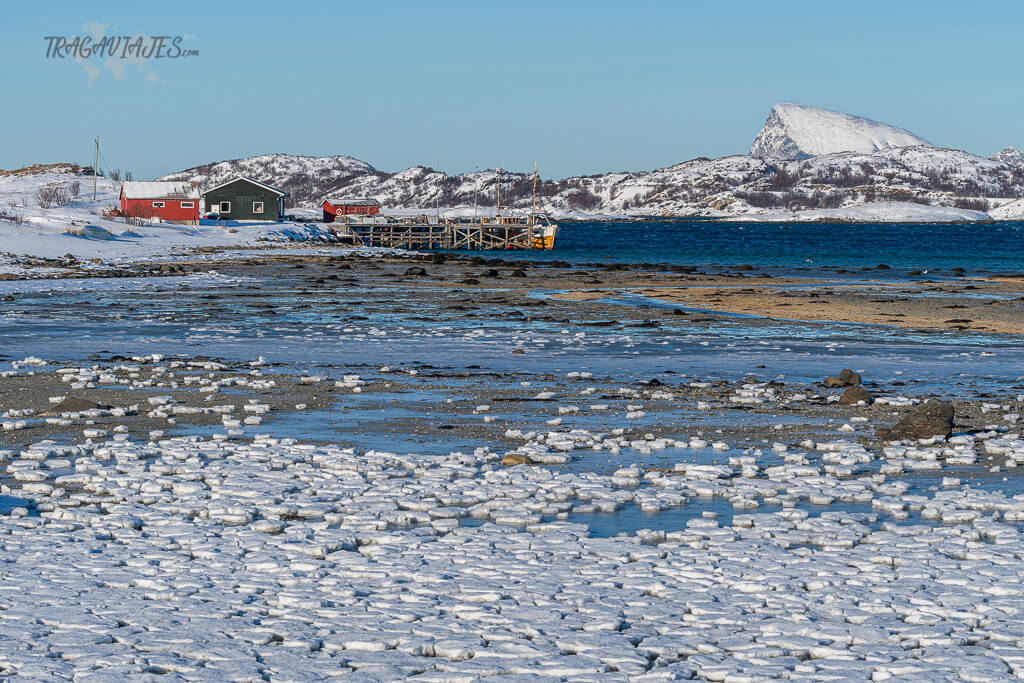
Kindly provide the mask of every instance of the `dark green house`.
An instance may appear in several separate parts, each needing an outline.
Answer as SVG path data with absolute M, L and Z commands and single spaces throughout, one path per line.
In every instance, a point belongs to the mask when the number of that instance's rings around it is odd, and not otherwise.
M 246 177 L 239 177 L 210 189 L 202 193 L 206 212 L 216 212 L 222 220 L 247 221 L 259 220 L 270 221 L 279 221 L 284 212 L 284 199 L 288 193 Z

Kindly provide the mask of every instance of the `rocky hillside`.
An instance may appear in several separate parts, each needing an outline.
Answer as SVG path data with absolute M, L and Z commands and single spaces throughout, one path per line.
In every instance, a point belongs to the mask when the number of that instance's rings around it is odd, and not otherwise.
M 537 187 L 541 206 L 558 216 L 576 216 L 597 214 L 634 215 L 739 216 L 743 214 L 844 208 L 879 202 L 912 202 L 920 205 L 989 211 L 1024 196 L 1024 154 L 1010 147 L 988 159 L 959 150 L 935 148 L 911 133 L 866 119 L 798 105 L 775 104 L 749 155 L 696 159 L 657 170 L 544 180 Z M 498 173 L 492 170 L 452 176 L 422 165 L 392 173 L 381 171 L 362 161 L 347 156 L 313 157 L 273 154 L 208 164 L 164 177 L 168 180 L 195 180 L 207 188 L 242 174 L 291 192 L 290 206 L 315 207 L 324 196 L 373 197 L 390 209 L 446 208 L 467 210 L 493 208 L 498 190 Z M 504 172 L 501 177 L 502 205 L 529 208 L 531 200 L 531 175 Z
M 990 159 L 1006 164 L 1013 167 L 1024 167 L 1024 153 L 1015 147 L 1010 146 L 991 156 Z

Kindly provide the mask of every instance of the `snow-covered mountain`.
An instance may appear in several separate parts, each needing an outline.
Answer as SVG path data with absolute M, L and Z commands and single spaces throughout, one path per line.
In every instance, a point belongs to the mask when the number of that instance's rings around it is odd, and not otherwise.
M 1024 167 L 1024 153 L 1015 147 L 1010 146 L 991 156 L 990 159 L 1015 167 Z
M 1024 155 L 1010 147 L 989 159 L 958 150 L 935 148 L 912 133 L 858 117 L 783 102 L 774 106 L 764 129 L 759 134 L 751 154 L 709 159 L 701 158 L 650 171 L 583 176 L 541 181 L 537 189 L 541 207 L 557 216 L 612 215 L 657 216 L 735 216 L 843 209 L 874 203 L 943 207 L 960 210 L 960 215 L 992 210 L 1002 218 L 1017 210 L 1013 200 L 1024 197 Z M 368 163 L 348 156 L 304 157 L 282 154 L 269 155 L 212 163 L 166 176 L 163 180 L 193 180 L 208 188 L 242 174 L 289 191 L 289 207 L 313 208 L 327 195 L 376 198 L 387 210 L 432 209 L 436 206 L 463 212 L 494 210 L 498 191 L 498 174 L 494 169 L 453 176 L 422 165 L 391 173 L 378 170 Z M 531 204 L 531 175 L 505 172 L 501 176 L 501 206 L 526 210 Z
M 896 147 L 919 146 L 930 146 L 928 142 L 905 130 L 865 118 L 794 103 L 777 103 L 772 108 L 764 127 L 758 134 L 750 151 L 751 156 L 769 159 L 800 159 L 841 152 L 855 152 L 868 153 Z
M 203 188 L 213 187 L 241 175 L 265 182 L 301 198 L 314 193 L 328 194 L 335 186 L 344 186 L 354 178 L 377 175 L 377 171 L 369 164 L 350 156 L 336 156 L 314 157 L 285 154 L 266 154 L 253 157 L 211 163 L 166 176 L 160 180 L 177 181 L 198 181 Z

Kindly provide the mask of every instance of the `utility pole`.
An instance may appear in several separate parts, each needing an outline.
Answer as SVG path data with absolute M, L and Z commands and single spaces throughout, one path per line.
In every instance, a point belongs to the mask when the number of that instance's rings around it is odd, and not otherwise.
M 497 173 L 497 191 L 496 196 L 497 200 L 496 209 L 496 217 L 500 220 L 500 203 L 501 181 L 502 170 L 501 167 L 501 163 L 500 161 Z
M 443 182 L 444 178 L 442 173 L 442 184 L 438 191 L 435 195 L 435 211 L 437 224 L 440 224 L 439 209 L 439 196 L 443 188 Z M 439 173 L 439 156 L 435 157 L 436 167 Z
M 481 178 L 477 177 L 474 184 L 475 188 L 474 195 L 474 215 L 473 213 L 474 222 L 476 222 L 478 216 L 477 215 L 478 198 L 480 179 Z M 475 168 L 475 175 L 479 175 L 479 167 L 478 164 Z
M 98 162 L 99 156 L 99 135 L 95 139 L 95 157 L 93 169 L 94 180 L 94 184 L 93 201 L 96 202 L 97 190 Z

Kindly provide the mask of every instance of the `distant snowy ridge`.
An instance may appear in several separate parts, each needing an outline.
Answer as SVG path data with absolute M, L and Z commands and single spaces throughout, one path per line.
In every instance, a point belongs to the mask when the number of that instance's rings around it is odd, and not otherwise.
M 861 117 L 795 103 L 777 103 L 772 108 L 764 127 L 758 134 L 749 154 L 757 158 L 794 160 L 842 152 L 869 153 L 896 147 L 921 146 L 932 146 L 928 142 L 905 130 Z
M 1024 155 L 1012 146 L 987 159 L 964 151 L 937 148 L 906 130 L 860 117 L 799 104 L 779 103 L 774 106 L 749 155 L 696 159 L 653 171 L 628 172 L 540 181 L 538 188 L 539 206 L 559 218 L 583 218 L 593 216 L 677 216 L 728 217 L 838 209 L 877 203 L 900 202 L 957 209 L 962 212 L 937 212 L 937 216 L 972 216 L 998 208 L 1024 196 Z M 444 207 L 454 214 L 493 213 L 499 189 L 497 170 L 450 175 L 424 165 L 388 173 L 351 156 L 314 157 L 267 153 L 261 156 L 210 163 L 166 176 L 162 180 L 189 180 L 208 188 L 242 174 L 290 192 L 288 206 L 312 211 L 326 195 L 375 198 L 388 210 L 409 212 Z M 503 172 L 500 187 L 502 210 L 527 211 L 532 204 L 532 180 L 529 174 Z
M 977 215 L 1024 196 L 1024 168 L 957 150 L 918 146 L 887 149 L 871 153 L 842 152 L 800 160 L 769 160 L 746 156 L 692 160 L 654 171 L 610 174 L 542 181 L 538 187 L 539 206 L 558 218 L 583 218 L 591 216 L 674 216 L 733 217 L 771 213 L 843 208 L 881 202 L 914 202 L 921 205 L 962 209 L 976 214 L 938 212 L 936 218 Z M 494 211 L 499 174 L 493 170 L 451 176 L 419 165 L 393 174 L 376 170 L 358 171 L 373 166 L 347 157 L 301 158 L 305 171 L 288 172 L 291 156 L 265 154 L 256 165 L 247 160 L 225 161 L 174 174 L 164 179 L 193 180 L 208 188 L 237 175 L 246 175 L 291 192 L 287 206 L 313 209 L 327 193 L 350 197 L 373 197 L 388 211 L 432 211 L 436 205 L 461 216 Z M 528 174 L 503 172 L 501 193 L 503 210 L 527 211 L 531 205 L 532 182 Z

